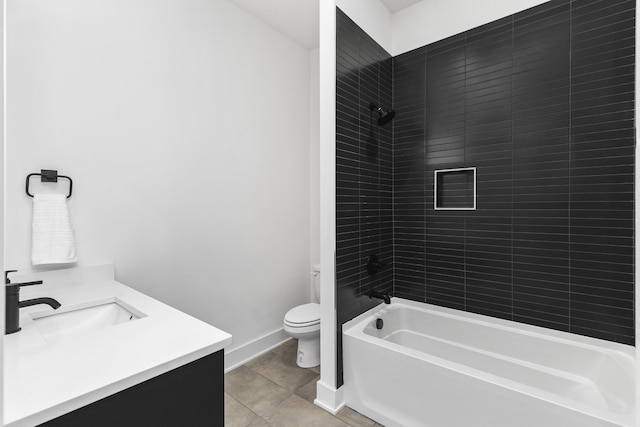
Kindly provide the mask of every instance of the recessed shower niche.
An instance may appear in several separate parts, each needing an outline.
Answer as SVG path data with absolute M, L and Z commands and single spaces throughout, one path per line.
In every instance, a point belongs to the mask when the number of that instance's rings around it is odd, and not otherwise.
M 434 170 L 434 210 L 476 210 L 476 167 L 463 168 Z

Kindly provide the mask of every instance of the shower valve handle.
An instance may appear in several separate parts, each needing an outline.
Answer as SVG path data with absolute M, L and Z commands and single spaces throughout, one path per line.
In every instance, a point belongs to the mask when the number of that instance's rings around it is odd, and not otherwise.
M 374 275 L 380 270 L 386 266 L 386 264 L 381 262 L 376 254 L 372 254 L 369 258 L 367 264 L 367 271 L 369 275 Z

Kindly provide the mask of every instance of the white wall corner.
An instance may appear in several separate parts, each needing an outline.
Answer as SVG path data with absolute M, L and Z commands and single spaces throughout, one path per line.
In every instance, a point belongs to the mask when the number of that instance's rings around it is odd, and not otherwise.
M 319 48 L 315 48 L 309 52 L 309 151 L 309 179 L 310 201 L 309 205 L 310 211 L 310 262 L 312 265 L 318 263 L 320 259 L 320 146 L 319 123 Z M 313 285 L 313 277 L 310 288 L 311 292 L 311 301 L 315 301 Z
M 337 389 L 318 380 L 317 385 L 317 396 L 313 403 L 334 415 L 335 415 L 345 406 L 344 395 L 344 386 Z

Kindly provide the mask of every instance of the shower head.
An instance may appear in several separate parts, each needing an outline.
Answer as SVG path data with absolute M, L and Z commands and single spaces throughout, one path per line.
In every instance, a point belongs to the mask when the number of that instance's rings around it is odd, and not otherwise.
M 394 118 L 396 113 L 394 110 L 390 110 L 385 113 L 382 112 L 385 110 L 381 110 L 383 111 L 380 111 L 380 116 L 378 119 L 378 125 L 383 126 L 389 122 Z
M 370 106 L 371 111 L 378 111 L 378 118 L 377 123 L 378 121 L 379 126 L 383 126 L 391 121 L 395 117 L 396 113 L 394 110 L 385 110 L 381 107 L 374 103 L 371 103 Z

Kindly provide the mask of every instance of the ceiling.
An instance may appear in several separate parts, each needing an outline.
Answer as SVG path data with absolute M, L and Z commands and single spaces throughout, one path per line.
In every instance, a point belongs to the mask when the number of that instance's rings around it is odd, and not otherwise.
M 318 2 L 323 0 L 228 0 L 266 24 L 272 27 L 310 50 L 316 48 L 319 44 L 319 11 Z M 381 0 L 392 14 L 423 0 Z
M 315 49 L 319 44 L 319 11 L 318 2 L 323 0 L 228 0 L 266 24 L 274 28 L 290 38 L 296 41 L 308 49 Z
M 423 0 L 381 0 L 390 11 L 392 14 L 406 8 Z

